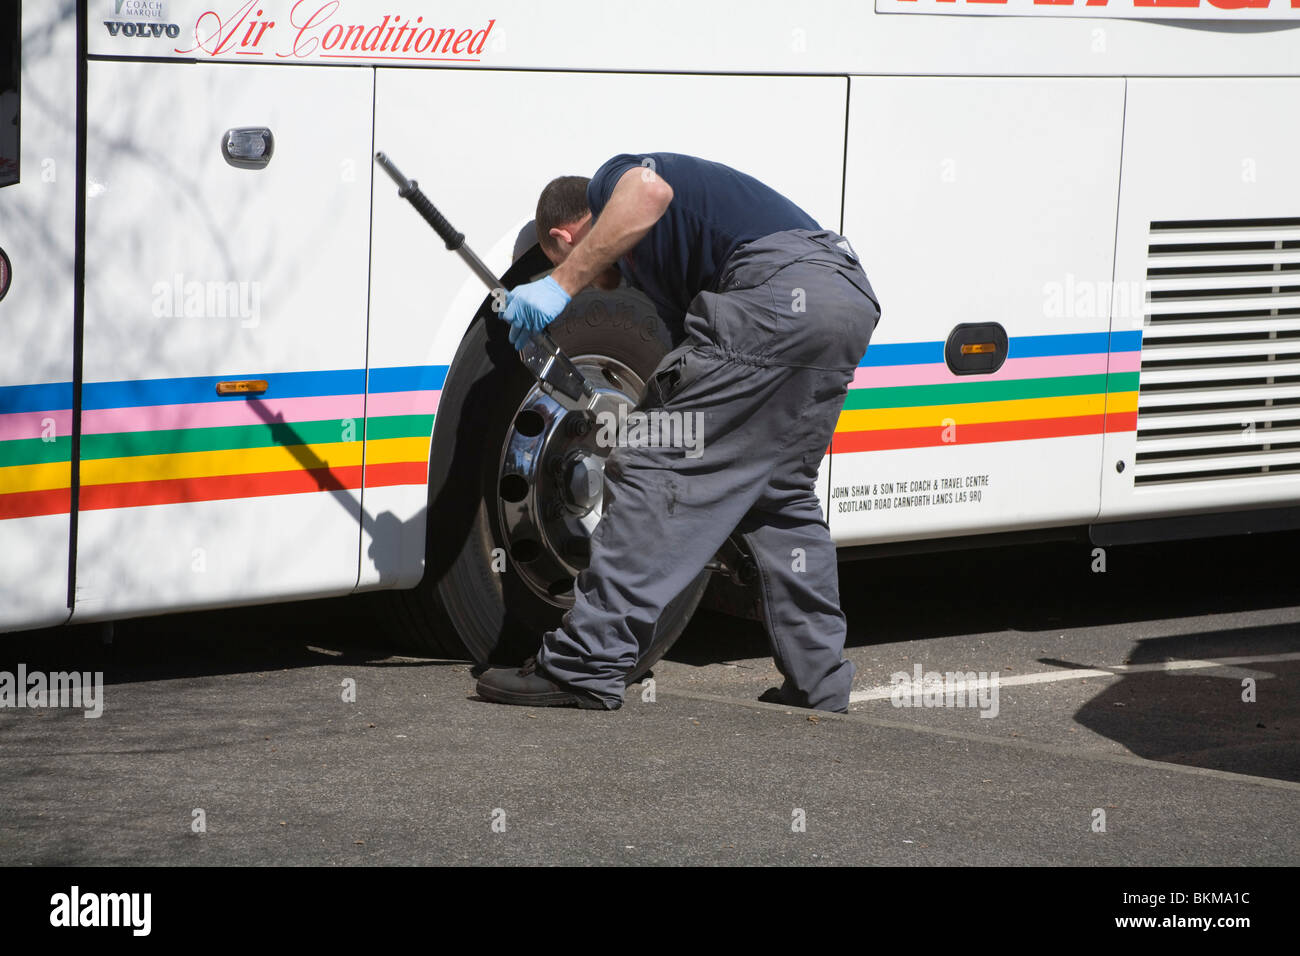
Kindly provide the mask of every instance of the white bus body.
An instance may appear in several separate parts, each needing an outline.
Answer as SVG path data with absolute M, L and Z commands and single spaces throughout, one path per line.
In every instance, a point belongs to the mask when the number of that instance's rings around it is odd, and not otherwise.
M 21 4 L 21 103 L 1 174 L 0 235 L 13 277 L 0 311 L 0 630 L 417 585 L 424 571 L 427 457 L 442 383 L 483 288 L 374 170 L 373 151 L 386 150 L 501 273 L 542 185 L 558 174 L 588 174 L 615 152 L 663 150 L 699 154 L 753 173 L 855 243 L 884 312 L 820 476 L 828 523 L 841 547 L 1285 507 L 1300 498 L 1300 2 L 931 0 L 618 4 L 321 0 L 93 0 L 84 6 L 84 59 L 75 8 L 31 1 Z M 1006 359 L 994 374 L 954 374 L 943 346 L 960 323 L 1005 329 Z M 264 170 L 232 167 L 219 148 L 227 129 L 268 127 L 275 150 Z M 217 397 L 217 381 L 266 380 L 264 397 Z M 84 81 L 84 139 L 78 140 L 78 89 Z

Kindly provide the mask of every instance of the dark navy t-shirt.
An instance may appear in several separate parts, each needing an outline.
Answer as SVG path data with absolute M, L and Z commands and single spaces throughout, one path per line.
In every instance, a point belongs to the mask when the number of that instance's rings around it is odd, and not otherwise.
M 698 292 L 715 288 L 728 257 L 739 245 L 777 232 L 792 229 L 820 230 L 819 224 L 793 202 L 751 176 L 722 164 L 680 154 L 659 152 L 642 154 L 621 154 L 606 161 L 592 177 L 587 190 L 588 205 L 597 219 L 622 175 L 629 169 L 645 165 L 666 181 L 673 191 L 673 198 L 664 215 L 618 264 L 630 284 L 646 293 L 667 324 L 675 341 L 681 339 L 685 312 Z

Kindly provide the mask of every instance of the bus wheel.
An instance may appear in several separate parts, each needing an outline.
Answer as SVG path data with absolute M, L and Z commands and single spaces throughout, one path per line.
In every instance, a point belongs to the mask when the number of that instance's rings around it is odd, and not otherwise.
M 455 637 L 478 665 L 511 665 L 537 652 L 543 632 L 556 627 L 573 601 L 574 578 L 588 563 L 590 536 L 600 519 L 604 450 L 598 449 L 591 419 L 570 413 L 541 391 L 508 342 L 508 325 L 491 311 L 491 298 L 485 300 L 459 347 L 439 400 L 431 452 L 425 576 L 417 589 L 401 592 L 411 638 L 424 650 L 442 654 L 455 652 Z M 671 343 L 668 331 L 647 298 L 633 290 L 580 292 L 549 330 L 557 343 L 596 387 L 634 406 Z M 662 614 L 655 639 L 628 680 L 638 679 L 665 653 L 687 625 L 708 583 L 706 570 Z M 502 279 L 507 288 L 528 281 L 551 266 L 536 246 L 516 262 Z

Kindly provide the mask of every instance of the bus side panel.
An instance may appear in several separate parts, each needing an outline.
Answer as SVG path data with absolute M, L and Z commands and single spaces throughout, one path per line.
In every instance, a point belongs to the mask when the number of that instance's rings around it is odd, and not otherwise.
M 1108 352 L 1109 300 L 1123 115 L 1122 79 L 852 78 L 845 225 L 881 300 L 882 319 L 845 404 L 832 447 L 830 525 L 838 544 L 847 545 L 1087 522 L 1097 514 Z M 1006 361 L 992 374 L 955 374 L 945 360 L 945 340 L 960 323 L 999 323 L 1009 339 Z
M 22 10 L 20 127 L 11 126 L 14 96 L 6 92 L 0 119 L 7 126 L 2 135 L 20 137 L 6 142 L 4 156 L 10 158 L 16 145 L 21 151 L 17 170 L 7 164 L 1 181 L 19 180 L 0 189 L 0 245 L 12 266 L 12 284 L 0 305 L 0 326 L 4 347 L 0 349 L 0 630 L 56 624 L 68 618 L 74 299 L 76 156 L 76 18 L 54 4 L 26 3 Z
M 87 158 L 86 309 L 75 620 L 88 620 L 177 609 L 344 593 L 356 587 L 360 533 L 366 367 L 365 345 L 373 78 L 371 69 L 93 61 L 90 65 Z M 266 168 L 239 168 L 222 157 L 228 129 L 269 127 L 275 143 Z M 266 389 L 222 396 L 218 382 L 263 382 Z
M 907 0 L 917 15 L 877 12 L 872 0 L 703 2 L 680 0 L 641 5 L 597 0 L 567 0 L 561 5 L 525 0 L 444 0 L 436 5 L 417 1 L 263 0 L 215 4 L 210 0 L 177 0 L 139 5 L 146 29 L 121 25 L 128 14 L 116 1 L 104 0 L 115 12 L 97 11 L 89 37 L 93 55 L 218 58 L 237 63 L 259 54 L 272 63 L 363 62 L 424 68 L 561 69 L 791 74 L 809 73 L 968 76 L 1284 75 L 1295 73 L 1296 37 L 1289 27 L 1300 12 L 1291 0 L 1130 0 L 1017 3 L 1019 15 L 997 17 L 952 15 L 996 10 L 987 0 Z M 1160 22 L 1163 17 L 1213 12 L 1195 24 Z
M 1126 392 L 1127 423 L 1106 436 L 1102 520 L 1260 507 L 1300 500 L 1300 175 L 1300 125 L 1296 124 L 1300 79 L 1133 79 L 1129 83 L 1117 252 L 1117 298 L 1130 306 L 1115 318 L 1116 339 L 1126 341 L 1123 383 L 1111 389 Z
M 556 175 L 590 175 L 608 158 L 622 152 L 667 151 L 691 153 L 720 161 L 752 174 L 790 197 L 826 227 L 839 228 L 847 82 L 841 77 L 769 77 L 403 70 L 377 70 L 376 148 L 387 152 L 406 175 L 414 179 L 498 275 L 506 270 L 518 232 L 532 218 L 540 190 Z M 421 364 L 436 371 L 449 365 L 468 323 L 487 293 L 480 282 L 382 178 L 374 199 L 370 347 L 371 367 Z M 379 586 L 392 580 L 380 568 L 401 567 L 399 583 L 414 583 L 422 573 L 425 485 L 373 488 L 367 483 L 367 512 L 381 517 L 375 528 L 402 528 L 377 542 L 368 525 L 362 551 L 362 585 Z

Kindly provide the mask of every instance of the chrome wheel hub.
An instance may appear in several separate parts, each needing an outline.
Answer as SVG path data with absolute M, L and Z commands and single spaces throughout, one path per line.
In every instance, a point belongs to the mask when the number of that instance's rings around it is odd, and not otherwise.
M 569 412 L 534 384 L 522 401 L 505 435 L 496 489 L 501 530 L 510 561 L 528 587 L 556 607 L 572 606 L 574 577 L 587 566 L 590 554 L 590 539 L 601 518 L 604 487 L 603 474 L 605 459 L 613 448 L 596 441 L 602 432 L 591 414 Z M 644 391 L 644 382 L 627 366 L 603 355 L 572 356 L 573 362 L 605 400 L 602 407 L 635 406 Z

